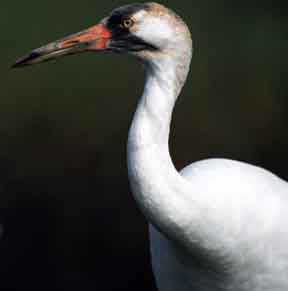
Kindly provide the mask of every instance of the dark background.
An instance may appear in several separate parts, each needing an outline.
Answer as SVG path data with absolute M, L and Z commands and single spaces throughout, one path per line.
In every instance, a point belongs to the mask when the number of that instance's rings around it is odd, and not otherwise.
M 26 1 L 1 1 L 0 8 L 1 43 L 0 52 L 0 209 L 1 237 L 0 244 L 0 290 L 104 290 L 155 290 L 149 260 L 149 249 L 146 222 L 137 208 L 129 189 L 126 170 L 126 140 L 129 124 L 143 85 L 143 72 L 137 63 L 127 56 L 102 56 L 90 54 L 70 57 L 54 62 L 17 70 L 8 69 L 15 59 L 33 49 L 50 41 L 90 26 L 109 13 L 111 9 L 127 3 L 123 1 L 70 0 Z M 178 169 L 191 162 L 208 157 L 224 157 L 242 160 L 265 167 L 288 180 L 288 55 L 288 11 L 284 1 L 228 0 L 171 1 L 163 3 L 178 12 L 193 29 L 194 55 L 191 74 L 176 107 L 171 132 L 171 153 Z

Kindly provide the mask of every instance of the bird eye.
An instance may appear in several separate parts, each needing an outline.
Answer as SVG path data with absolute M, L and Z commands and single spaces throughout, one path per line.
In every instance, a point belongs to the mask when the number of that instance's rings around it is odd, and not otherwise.
M 131 18 L 127 18 L 123 20 L 121 24 L 122 29 L 123 28 L 126 28 L 127 29 L 132 27 L 134 23 L 134 22 Z

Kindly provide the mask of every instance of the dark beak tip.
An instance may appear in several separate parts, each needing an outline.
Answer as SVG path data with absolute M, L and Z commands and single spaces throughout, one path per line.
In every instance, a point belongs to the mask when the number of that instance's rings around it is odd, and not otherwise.
M 11 69 L 18 68 L 26 65 L 22 64 L 21 63 L 21 62 L 16 61 L 16 63 L 12 64 L 10 67 Z
M 9 67 L 12 69 L 17 68 L 22 66 L 20 59 L 18 60 Z
M 34 51 L 30 53 L 31 54 L 26 55 L 23 57 L 17 60 L 11 67 L 11 69 L 17 68 L 29 65 L 31 65 L 33 60 L 34 60 L 40 56 L 40 53 Z

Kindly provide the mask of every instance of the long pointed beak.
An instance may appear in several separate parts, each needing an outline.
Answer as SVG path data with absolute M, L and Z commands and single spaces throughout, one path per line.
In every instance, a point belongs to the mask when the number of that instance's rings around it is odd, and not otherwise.
M 112 35 L 110 31 L 104 24 L 100 23 L 101 24 L 96 25 L 85 30 L 69 36 L 48 44 L 32 51 L 32 52 L 17 60 L 15 64 L 12 66 L 13 68 L 22 66 L 35 64 L 54 59 L 63 56 L 88 51 L 102 51 L 109 50 L 108 45 Z

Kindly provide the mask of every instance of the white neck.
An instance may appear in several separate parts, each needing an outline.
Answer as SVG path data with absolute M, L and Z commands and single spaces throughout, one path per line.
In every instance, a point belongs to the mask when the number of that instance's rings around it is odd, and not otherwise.
M 185 199 L 182 199 L 181 192 L 188 192 L 183 190 L 183 179 L 176 170 L 171 160 L 168 144 L 171 116 L 175 102 L 188 74 L 190 62 L 190 53 L 185 55 L 185 62 L 183 66 L 183 56 L 173 59 L 171 56 L 157 60 L 148 66 L 146 83 L 143 95 L 139 102 L 129 133 L 128 144 L 128 173 L 133 193 L 147 219 L 162 231 L 167 234 L 172 233 L 175 235 L 175 229 L 181 227 L 181 223 L 185 221 L 182 216 L 185 215 Z

